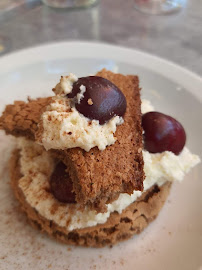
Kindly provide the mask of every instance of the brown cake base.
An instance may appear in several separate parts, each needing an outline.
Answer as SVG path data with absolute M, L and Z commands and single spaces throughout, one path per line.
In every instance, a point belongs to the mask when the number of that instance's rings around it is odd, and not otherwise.
M 154 186 L 147 191 L 135 202 L 130 205 L 120 214 L 116 212 L 111 214 L 106 223 L 95 226 L 82 229 L 79 229 L 69 232 L 63 227 L 61 227 L 40 215 L 37 211 L 28 204 L 24 195 L 18 186 L 18 182 L 21 177 L 19 162 L 19 155 L 17 149 L 13 154 L 10 163 L 11 184 L 15 194 L 21 205 L 22 210 L 27 214 L 28 220 L 33 227 L 37 228 L 42 232 L 46 232 L 51 236 L 67 244 L 92 247 L 102 247 L 108 245 L 113 245 L 120 241 L 126 240 L 135 234 L 139 234 L 148 224 L 156 218 L 165 201 L 170 191 L 171 183 L 165 183 L 162 187 Z

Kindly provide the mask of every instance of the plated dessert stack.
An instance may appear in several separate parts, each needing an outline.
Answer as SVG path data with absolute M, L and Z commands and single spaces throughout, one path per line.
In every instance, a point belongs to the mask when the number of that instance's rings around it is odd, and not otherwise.
M 17 144 L 10 161 L 11 184 L 15 194 L 32 225 L 54 237 L 68 244 L 99 247 L 107 245 L 112 245 L 142 231 L 158 214 L 169 193 L 171 183 L 175 180 L 181 181 L 186 173 L 199 162 L 199 158 L 192 154 L 185 146 L 186 137 L 183 127 L 173 118 L 153 111 L 151 104 L 147 101 L 142 101 L 142 114 L 139 81 L 137 76 L 117 74 L 103 70 L 92 76 L 78 78 L 72 74 L 63 77 L 53 90 L 56 95 L 46 98 L 30 99 L 26 102 L 16 100 L 13 105 L 7 105 L 0 119 L 0 128 L 17 138 Z

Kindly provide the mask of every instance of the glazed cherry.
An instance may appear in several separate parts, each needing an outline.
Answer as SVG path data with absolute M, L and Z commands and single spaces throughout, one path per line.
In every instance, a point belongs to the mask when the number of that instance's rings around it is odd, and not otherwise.
M 73 187 L 72 182 L 69 175 L 65 170 L 66 170 L 66 166 L 61 162 L 59 162 L 56 167 L 51 176 L 50 181 L 50 185 L 51 191 L 55 198 L 59 201 L 65 203 L 76 203 L 75 198 L 75 193 L 71 190 L 73 190 Z
M 186 140 L 186 135 L 183 126 L 175 119 L 169 116 L 159 112 L 148 112 L 142 116 L 142 125 L 144 132 L 143 136 L 144 142 L 144 146 L 146 150 L 152 153 L 160 153 L 164 151 L 170 151 L 177 155 L 181 152 L 185 144 Z
M 78 79 L 78 81 L 73 84 L 73 88 L 71 93 L 67 95 L 70 98 L 74 98 L 77 94 L 81 92 L 80 86 L 85 86 L 86 90 L 84 93 L 84 97 L 79 101 L 81 102 L 76 102 L 75 106 L 78 111 L 86 117 L 92 120 L 98 120 L 101 125 L 105 123 L 109 120 L 114 116 L 123 116 L 126 110 L 126 101 L 125 97 L 121 91 L 118 87 L 108 80 L 101 77 L 95 76 L 91 76 L 87 77 L 82 77 Z

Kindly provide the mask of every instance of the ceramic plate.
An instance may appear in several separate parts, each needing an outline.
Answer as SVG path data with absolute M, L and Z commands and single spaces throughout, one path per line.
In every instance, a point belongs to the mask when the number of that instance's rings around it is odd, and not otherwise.
M 12 144 L 11 139 L 1 133 L 0 142 L 0 160 L 1 164 L 0 179 L 0 269 L 67 269 L 138 269 L 145 270 L 170 269 L 197 270 L 202 269 L 202 184 L 201 178 L 202 172 L 202 165 L 197 165 L 181 184 L 175 183 L 172 188 L 169 198 L 158 217 L 143 233 L 113 247 L 100 249 L 72 247 L 59 243 L 31 228 L 26 222 L 24 215 L 18 212 L 18 204 L 13 197 L 9 184 L 7 162 Z M 139 74 L 142 91 L 142 96 L 150 100 L 157 110 L 177 118 L 184 126 L 188 137 L 187 146 L 195 153 L 202 157 L 202 148 L 201 144 L 202 128 L 201 120 L 202 112 L 202 79 L 196 75 L 172 63 L 139 51 L 103 44 L 79 42 L 64 42 L 27 49 L 0 58 L 0 110 L 2 111 L 5 105 L 19 99 L 25 100 L 27 96 L 36 97 L 50 95 L 52 87 L 57 83 L 61 75 L 67 75 L 70 71 L 80 76 L 93 74 L 104 67 L 115 72 L 126 74 Z

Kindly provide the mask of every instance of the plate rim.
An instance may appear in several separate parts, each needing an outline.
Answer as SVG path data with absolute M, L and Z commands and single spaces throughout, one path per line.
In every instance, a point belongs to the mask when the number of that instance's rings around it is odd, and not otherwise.
M 0 75 L 10 71 L 17 66 L 18 68 L 27 64 L 28 63 L 36 63 L 40 61 L 47 61 L 61 58 L 63 56 L 63 52 L 68 48 L 66 58 L 72 57 L 78 58 L 82 57 L 83 58 L 94 58 L 96 57 L 102 59 L 104 55 L 111 55 L 111 51 L 115 54 L 111 57 L 109 56 L 104 59 L 121 60 L 131 64 L 136 64 L 160 74 L 177 83 L 189 89 L 190 92 L 202 102 L 202 93 L 201 89 L 202 81 L 202 77 L 196 73 L 182 66 L 171 61 L 141 50 L 107 43 L 106 42 L 88 41 L 78 41 L 70 40 L 68 41 L 50 42 L 17 50 L 4 55 L 0 57 Z M 114 53 L 120 52 L 118 56 Z M 54 51 L 54 54 L 49 53 Z M 99 54 L 97 53 L 100 48 Z

